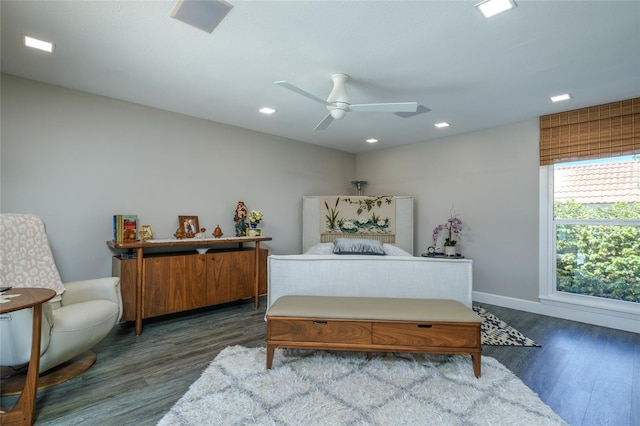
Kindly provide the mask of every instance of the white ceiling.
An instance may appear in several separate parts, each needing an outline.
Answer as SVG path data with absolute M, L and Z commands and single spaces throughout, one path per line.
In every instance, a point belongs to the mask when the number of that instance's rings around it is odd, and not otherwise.
M 540 115 L 640 96 L 640 1 L 517 1 L 517 8 L 487 20 L 477 12 L 474 1 L 252 1 L 228 0 L 234 7 L 212 34 L 202 31 L 170 17 L 175 1 L 1 1 L 2 72 L 14 75 L 354 153 L 359 153 L 536 118 Z M 416 101 L 432 111 L 405 119 L 391 113 L 351 112 L 322 132 L 313 130 L 328 112 L 322 105 L 273 84 L 284 79 L 324 99 L 332 88 L 330 74 L 343 72 L 352 76 L 347 86 L 353 103 Z M 22 34 L 54 41 L 54 55 L 22 47 Z M 574 98 L 554 105 L 547 97 L 569 91 Z M 264 105 L 278 110 L 268 117 L 257 112 Z M 448 129 L 435 129 L 434 123 L 441 121 L 452 123 Z M 372 136 L 381 140 L 376 145 L 363 142 Z

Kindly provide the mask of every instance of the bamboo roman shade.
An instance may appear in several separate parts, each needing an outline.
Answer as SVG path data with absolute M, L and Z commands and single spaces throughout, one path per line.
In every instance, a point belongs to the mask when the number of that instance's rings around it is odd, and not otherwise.
M 640 154 L 640 97 L 627 100 L 543 116 L 540 117 L 540 165 L 546 165 L 563 162 L 637 154 Z

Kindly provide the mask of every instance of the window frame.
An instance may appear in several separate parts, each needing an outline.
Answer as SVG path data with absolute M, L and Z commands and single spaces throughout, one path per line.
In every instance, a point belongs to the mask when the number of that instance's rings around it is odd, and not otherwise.
M 622 315 L 631 319 L 640 319 L 639 307 L 637 303 L 557 291 L 556 286 L 556 255 L 555 222 L 553 217 L 554 197 L 554 165 L 540 166 L 539 184 L 540 182 L 539 209 L 540 226 L 539 233 L 539 299 L 541 303 L 583 310 L 596 313 L 612 314 L 616 316 Z M 559 219 L 557 223 L 569 223 L 584 222 L 583 224 L 598 224 L 604 222 L 600 220 L 574 220 Z M 613 222 L 604 221 L 609 225 Z M 623 223 L 628 225 L 628 220 Z

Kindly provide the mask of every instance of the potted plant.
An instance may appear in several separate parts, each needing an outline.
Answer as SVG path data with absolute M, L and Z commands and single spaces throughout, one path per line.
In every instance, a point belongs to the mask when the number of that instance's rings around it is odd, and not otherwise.
M 257 226 L 261 221 L 263 218 L 263 213 L 259 210 L 252 210 L 249 215 L 249 219 L 251 228 L 257 228 Z
M 445 223 L 437 226 L 433 231 L 433 244 L 436 246 L 439 236 L 442 231 L 446 231 L 446 236 L 443 249 L 446 256 L 456 256 L 456 245 L 462 234 L 462 221 L 456 216 L 451 216 Z

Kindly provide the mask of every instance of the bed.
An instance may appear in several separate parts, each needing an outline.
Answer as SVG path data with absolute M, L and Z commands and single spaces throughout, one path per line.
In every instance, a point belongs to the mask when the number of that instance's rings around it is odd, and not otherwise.
M 330 243 L 315 243 L 302 255 L 269 255 L 268 260 L 268 283 L 267 310 L 278 298 L 287 295 L 363 297 L 419 298 L 424 299 L 445 299 L 456 300 L 471 308 L 472 304 L 472 261 L 468 259 L 452 259 L 415 257 L 405 250 L 393 244 L 383 243 L 374 238 L 348 239 L 352 244 L 357 241 L 365 245 L 374 240 L 382 246 L 384 253 L 379 255 L 365 254 L 334 254 L 336 243 L 344 238 L 340 238 Z
M 471 309 L 472 305 L 472 261 L 467 259 L 453 259 L 413 257 L 413 198 L 408 196 L 308 196 L 303 198 L 303 255 L 269 255 L 268 260 L 268 284 L 267 309 L 279 298 L 286 295 L 305 295 L 359 297 L 379 297 L 445 299 L 457 300 Z M 334 252 L 338 240 L 348 240 L 347 247 L 356 249 L 338 254 Z M 378 255 L 370 253 L 372 245 Z

